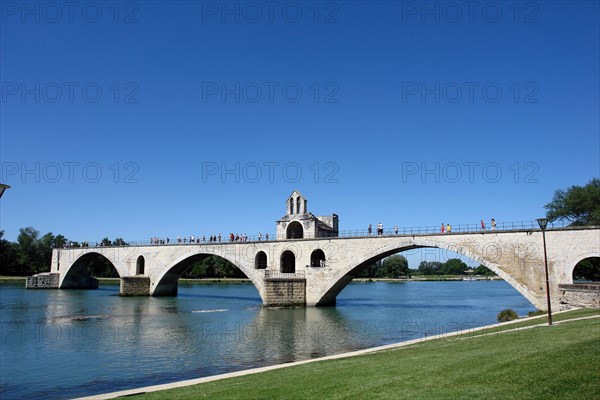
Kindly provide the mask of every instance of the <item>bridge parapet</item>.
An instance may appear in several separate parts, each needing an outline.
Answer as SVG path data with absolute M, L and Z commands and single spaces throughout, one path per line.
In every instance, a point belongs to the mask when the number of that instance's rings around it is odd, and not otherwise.
M 268 279 L 283 280 L 306 280 L 306 275 L 304 271 L 297 271 L 293 273 L 282 272 L 273 270 L 265 270 L 265 279 L 270 280 Z

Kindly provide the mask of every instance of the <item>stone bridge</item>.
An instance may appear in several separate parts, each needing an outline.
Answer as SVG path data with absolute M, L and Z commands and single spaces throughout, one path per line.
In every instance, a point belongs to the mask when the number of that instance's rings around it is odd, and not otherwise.
M 93 258 L 106 258 L 115 268 L 121 279 L 121 295 L 173 296 L 177 294 L 178 280 L 185 270 L 198 260 L 211 255 L 222 257 L 237 266 L 253 283 L 266 306 L 318 306 L 335 305 L 336 297 L 350 281 L 364 269 L 377 261 L 396 253 L 417 248 L 433 248 L 444 249 L 464 255 L 484 265 L 505 280 L 539 309 L 546 309 L 544 259 L 542 233 L 540 229 L 524 229 L 456 233 L 346 237 L 325 237 L 264 241 L 128 246 L 58 249 L 53 250 L 51 272 L 28 282 L 28 287 L 43 286 L 65 289 L 94 287 L 98 283 L 86 273 L 86 265 Z M 559 285 L 572 283 L 573 269 L 579 261 L 589 257 L 600 257 L 600 227 L 556 228 L 546 230 L 550 288 L 553 308 L 558 309 Z M 39 285 L 40 279 L 46 282 Z

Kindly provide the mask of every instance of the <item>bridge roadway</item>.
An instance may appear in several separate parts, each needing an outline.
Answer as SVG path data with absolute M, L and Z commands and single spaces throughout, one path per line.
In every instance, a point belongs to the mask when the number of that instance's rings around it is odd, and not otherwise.
M 526 229 L 446 233 L 408 234 L 373 236 L 317 238 L 264 241 L 191 244 L 143 245 L 55 249 L 53 253 L 50 276 L 55 280 L 50 285 L 61 289 L 94 287 L 94 279 L 86 275 L 86 264 L 94 258 L 104 257 L 115 267 L 121 279 L 121 295 L 177 295 L 178 278 L 195 262 L 209 255 L 216 255 L 233 263 L 252 281 L 266 306 L 316 306 L 335 305 L 336 297 L 345 286 L 365 268 L 377 261 L 396 253 L 417 248 L 439 248 L 462 254 L 486 266 L 506 281 L 540 309 L 546 309 L 545 281 L 542 234 L 541 229 Z M 558 284 L 572 283 L 573 269 L 579 261 L 589 257 L 600 257 L 600 227 L 569 227 L 547 229 L 546 234 L 551 298 L 553 307 L 558 309 Z

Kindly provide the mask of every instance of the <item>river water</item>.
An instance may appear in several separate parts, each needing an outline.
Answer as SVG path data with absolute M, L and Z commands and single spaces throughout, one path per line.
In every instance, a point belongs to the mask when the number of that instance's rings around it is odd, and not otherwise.
M 454 282 L 390 282 L 352 283 L 339 294 L 336 308 L 263 309 L 256 289 L 250 284 L 180 283 L 178 297 L 118 297 L 119 284 L 102 284 L 98 290 L 25 290 L 23 283 L 0 283 L 0 396 L 3 400 L 30 398 L 69 398 L 171 382 L 262 366 L 308 359 L 495 323 L 497 313 L 504 308 L 512 308 L 521 316 L 536 308 L 505 281 L 458 281 Z

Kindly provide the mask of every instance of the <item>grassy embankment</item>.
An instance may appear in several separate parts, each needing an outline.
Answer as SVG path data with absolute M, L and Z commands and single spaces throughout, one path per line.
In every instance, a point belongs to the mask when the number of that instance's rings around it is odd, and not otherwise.
M 527 399 L 597 399 L 600 392 L 600 318 L 559 323 L 563 320 L 587 316 L 600 316 L 600 309 L 586 309 L 555 315 L 555 326 L 543 326 L 491 335 L 491 332 L 546 323 L 544 318 L 527 319 L 521 322 L 470 334 L 422 342 L 402 348 L 386 350 L 370 354 L 333 360 L 321 361 L 250 375 L 141 395 L 134 398 L 147 399 L 193 399 L 200 398 L 241 399 L 319 398 L 336 399 L 362 398 L 377 399 L 440 399 L 444 398 Z

